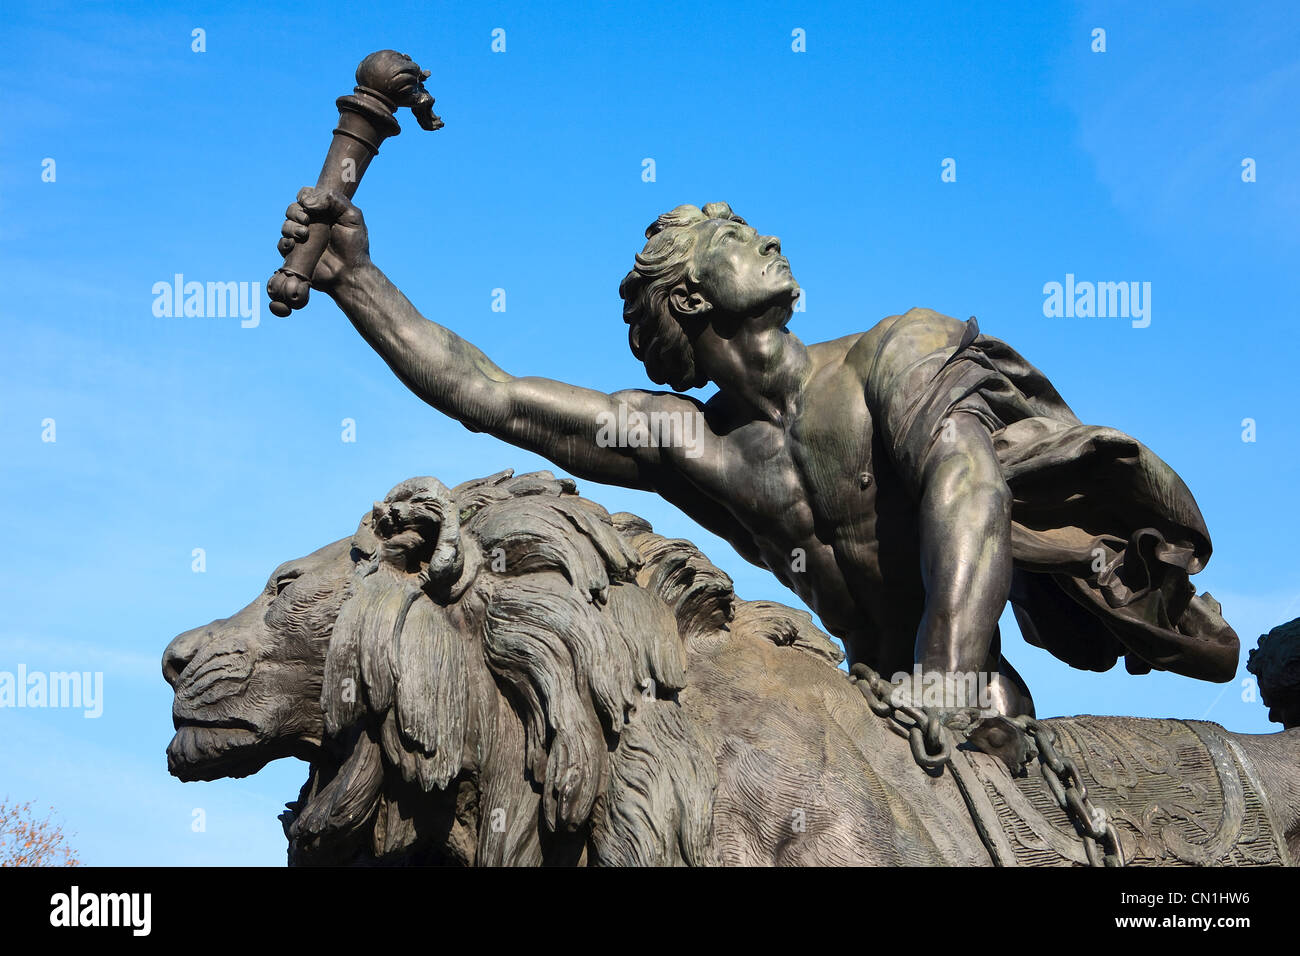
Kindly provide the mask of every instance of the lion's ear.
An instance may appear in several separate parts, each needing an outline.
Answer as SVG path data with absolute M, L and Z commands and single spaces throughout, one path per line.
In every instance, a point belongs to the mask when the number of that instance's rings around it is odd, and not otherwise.
M 381 543 L 374 530 L 374 515 L 373 511 L 363 517 L 352 540 L 352 547 L 368 557 L 375 557 Z
M 371 513 L 370 528 L 378 544 L 377 559 L 402 572 L 415 571 L 415 564 L 425 564 L 424 578 L 436 587 L 452 584 L 460 577 L 463 565 L 460 540 L 460 513 L 448 489 L 433 477 L 420 477 L 402 482 L 389 492 L 382 503 L 376 502 Z

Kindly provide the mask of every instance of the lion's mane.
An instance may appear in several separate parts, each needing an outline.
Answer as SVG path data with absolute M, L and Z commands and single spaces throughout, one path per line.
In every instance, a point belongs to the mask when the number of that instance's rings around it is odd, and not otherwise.
M 404 862 L 412 863 L 669 865 L 710 863 L 710 823 L 716 771 L 711 754 L 676 699 L 684 683 L 688 642 L 726 627 L 736 612 L 731 580 L 687 542 L 665 540 L 635 515 L 613 515 L 577 494 L 572 482 L 543 472 L 517 476 L 508 471 L 448 489 L 433 478 L 413 478 L 395 487 L 362 521 L 352 542 L 355 570 L 329 644 L 321 699 L 327 740 L 297 803 L 284 817 L 291 863 Z

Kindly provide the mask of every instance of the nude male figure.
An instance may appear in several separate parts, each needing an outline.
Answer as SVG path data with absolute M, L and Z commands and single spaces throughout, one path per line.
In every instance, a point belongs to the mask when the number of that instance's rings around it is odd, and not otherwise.
M 1126 434 L 1081 424 L 1042 374 L 1001 341 L 979 334 L 977 325 L 919 308 L 887 318 L 863 333 L 807 346 L 787 329 L 799 289 L 776 237 L 761 235 L 723 203 L 677 207 L 646 230 L 647 244 L 620 288 L 631 346 L 652 379 L 675 391 L 627 390 L 608 394 L 548 379 L 510 375 L 456 333 L 423 317 L 371 261 L 361 212 L 342 196 L 307 188 L 288 209 L 279 251 L 286 254 L 316 220 L 332 224 L 329 248 L 312 277 L 407 386 L 427 403 L 466 425 L 542 455 L 579 478 L 656 492 L 794 590 L 845 645 L 849 658 L 889 675 L 914 668 L 956 676 L 986 674 L 995 708 L 1006 714 L 1033 713 L 1028 689 L 1001 655 L 997 621 L 1010 596 L 1025 636 L 1075 666 L 1103 671 L 1123 655 L 1132 673 L 1164 668 L 1207 680 L 1232 680 L 1240 644 L 1211 597 L 1197 594 L 1186 579 L 1209 559 L 1210 540 L 1191 494 L 1168 466 Z M 602 447 L 598 427 L 621 411 L 701 416 L 704 426 L 692 447 Z M 681 392 L 708 383 L 719 389 L 706 403 Z

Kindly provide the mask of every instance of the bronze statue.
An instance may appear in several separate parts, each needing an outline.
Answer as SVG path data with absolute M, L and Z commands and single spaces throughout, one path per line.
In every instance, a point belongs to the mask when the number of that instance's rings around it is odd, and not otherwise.
M 363 61 L 318 181 L 288 207 L 279 247 L 286 264 L 268 286 L 279 315 L 306 304 L 308 286 L 327 292 L 414 394 L 466 425 L 539 453 L 579 477 L 657 492 L 792 588 L 844 644 L 853 666 L 804 611 L 736 598 L 729 579 L 688 542 L 663 539 L 636 515 L 610 514 L 549 473 L 495 475 L 448 489 L 432 477 L 402 481 L 364 517 L 355 534 L 278 568 L 261 594 L 237 615 L 179 635 L 164 652 L 163 675 L 175 690 L 169 770 L 185 781 L 247 775 L 280 756 L 309 760 L 310 778 L 283 818 L 291 863 L 656 864 L 1291 865 L 1300 851 L 1299 731 L 1242 736 L 1205 722 L 1104 717 L 1035 719 L 1029 689 L 1002 656 L 997 621 L 1009 599 L 1026 638 L 1077 668 L 1161 669 L 1218 682 L 1234 677 L 1240 645 L 1215 600 L 1189 583 L 1210 557 L 1210 536 L 1191 493 L 1167 464 L 1127 434 L 1081 423 L 1041 372 L 975 323 L 916 308 L 836 341 L 805 346 L 788 328 L 800 289 L 775 237 L 761 235 L 723 203 L 679 207 L 657 218 L 620 289 L 631 348 L 663 391 L 600 392 L 542 378 L 515 378 L 450 330 L 423 317 L 370 260 L 365 224 L 350 196 L 401 106 L 411 106 L 427 130 L 439 127 L 420 67 L 403 55 L 384 50 Z M 1264 642 L 1250 663 L 1276 719 L 1296 723 L 1295 654 L 1290 636 Z M 886 678 L 914 667 L 943 679 L 938 701 Z M 719 391 L 705 403 L 681 392 L 713 382 Z
M 339 121 L 317 181 L 317 188 L 335 191 L 349 198 L 354 195 L 366 170 L 385 139 L 400 134 L 400 126 L 394 115 L 399 107 L 409 107 L 422 128 L 432 131 L 442 128 L 443 122 L 432 110 L 434 100 L 422 84 L 429 74 L 408 56 L 389 49 L 370 54 L 358 65 L 354 92 L 338 98 Z M 267 283 L 271 313 L 283 317 L 305 306 L 309 298 L 309 279 L 328 241 L 328 229 L 322 223 L 302 239 Z
M 664 539 L 634 515 L 606 513 L 565 479 L 505 472 L 448 489 L 432 477 L 403 481 L 363 516 L 355 534 L 280 566 L 244 610 L 177 636 L 163 655 L 163 674 L 175 691 L 168 769 L 184 781 L 246 775 L 280 756 L 310 761 L 309 778 L 283 818 L 293 864 L 632 865 L 1290 865 L 1300 850 L 1300 731 L 1243 736 L 1202 721 L 1085 717 L 1020 722 L 1034 747 L 1013 761 L 990 753 L 988 723 L 936 724 L 860 665 L 849 676 L 837 667 L 842 653 L 805 612 L 734 596 L 730 579 L 687 541 Z M 1259 666 L 1280 705 L 1296 713 L 1296 685 L 1273 679 L 1263 659 Z
M 888 317 L 863 333 L 807 346 L 788 329 L 799 288 L 777 237 L 759 234 L 724 203 L 679 207 L 659 217 L 620 288 L 631 347 L 653 380 L 675 391 L 629 390 L 608 394 L 544 378 L 511 376 L 456 333 L 423 317 L 370 259 L 362 213 L 338 192 L 307 188 L 288 209 L 279 250 L 291 257 L 322 223 L 330 227 L 329 244 L 311 276 L 312 286 L 330 294 L 362 335 L 416 395 L 467 426 L 536 452 L 578 477 L 656 492 L 794 590 L 847 649 L 849 658 L 889 675 L 914 668 L 964 677 L 989 674 L 991 705 L 1007 715 L 1034 713 L 1029 691 L 1001 653 L 997 622 L 1009 598 L 1026 639 L 1075 667 L 1106 671 L 1122 656 L 1132 674 L 1160 668 L 1203 680 L 1228 681 L 1235 675 L 1240 643 L 1210 594 L 1197 594 L 1188 577 L 1204 567 L 1212 551 L 1208 531 L 1190 491 L 1172 469 L 1142 444 L 1115 429 L 1083 425 L 1043 374 L 1008 345 L 965 322 L 923 308 Z M 687 422 L 683 440 L 659 440 L 654 423 Z M 680 392 L 711 382 L 719 389 L 706 403 Z
M 1257 678 L 1261 700 L 1269 710 L 1269 719 L 1288 729 L 1300 727 L 1300 618 L 1276 627 L 1258 639 L 1257 648 L 1251 651 L 1247 661 L 1247 670 Z

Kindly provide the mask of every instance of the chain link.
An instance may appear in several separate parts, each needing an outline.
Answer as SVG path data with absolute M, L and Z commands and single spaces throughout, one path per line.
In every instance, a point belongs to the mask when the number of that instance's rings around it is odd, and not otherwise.
M 1009 721 L 1029 738 L 1031 757 L 1037 757 L 1039 771 L 1049 792 L 1079 832 L 1090 866 L 1124 866 L 1118 834 L 1106 811 L 1092 803 L 1077 765 L 1070 757 L 1061 755 L 1056 748 L 1056 733 L 1047 725 L 1031 717 L 1021 716 Z M 928 771 L 940 770 L 952 760 L 953 733 L 934 708 L 924 708 L 896 699 L 897 688 L 866 665 L 859 663 L 850 668 L 850 679 L 862 694 L 870 710 L 879 717 L 886 719 L 891 730 L 908 739 L 912 755 L 917 764 Z M 966 708 L 948 716 L 953 726 L 970 725 L 977 710 Z
M 894 703 L 895 686 L 882 678 L 865 664 L 854 664 L 849 674 L 862 694 L 872 712 L 881 717 L 891 720 L 890 728 L 908 739 L 914 760 L 925 770 L 939 770 L 951 760 L 952 734 L 942 725 L 937 712 L 920 708 L 908 703 Z
M 1124 866 L 1124 861 L 1118 833 L 1107 812 L 1093 804 L 1076 763 L 1070 757 L 1060 755 L 1056 749 L 1057 735 L 1047 724 L 1027 716 L 1019 716 L 1010 721 L 1030 737 L 1037 752 L 1039 771 L 1052 796 L 1078 830 L 1091 866 Z

